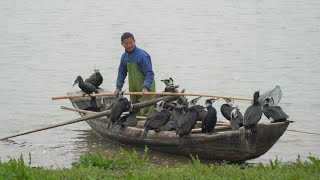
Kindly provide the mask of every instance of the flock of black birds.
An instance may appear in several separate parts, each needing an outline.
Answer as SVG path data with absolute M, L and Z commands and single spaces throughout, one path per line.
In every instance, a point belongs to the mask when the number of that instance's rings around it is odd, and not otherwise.
M 202 132 L 210 134 L 215 133 L 214 129 L 217 123 L 217 112 L 213 105 L 214 102 L 219 99 L 212 98 L 205 100 L 205 106 L 197 105 L 197 103 L 201 96 L 198 97 L 189 101 L 184 96 L 180 96 L 177 100 L 169 102 L 163 101 L 158 102 L 154 111 L 147 116 L 144 124 L 145 128 L 140 137 L 140 139 L 144 139 L 147 135 L 149 130 L 162 131 L 175 131 L 182 141 L 184 136 L 188 135 L 195 126 L 198 120 L 202 120 Z M 284 112 L 280 106 L 276 106 L 272 97 L 268 97 L 263 100 L 259 99 L 260 95 L 259 90 L 253 93 L 253 103 L 248 107 L 243 116 L 242 114 L 237 106 L 234 106 L 234 100 L 228 99 L 223 99 L 227 102 L 220 106 L 221 113 L 230 123 L 231 130 L 237 130 L 241 127 L 244 127 L 246 133 L 246 137 L 252 135 L 251 129 L 259 122 L 263 114 L 272 122 L 283 122 L 288 120 L 289 116 Z M 111 110 L 110 121 L 108 128 L 112 128 L 112 132 L 117 132 L 122 128 L 130 126 L 137 126 L 137 122 L 136 114 L 131 102 L 125 97 L 123 95 L 125 91 L 122 91 L 118 93 L 116 102 L 113 105 Z M 79 75 L 76 79 L 74 85 L 78 83 L 80 88 L 83 92 L 91 97 L 91 106 L 96 107 L 95 97 L 90 96 L 91 93 L 98 93 L 99 86 L 102 84 L 103 78 L 97 69 L 94 74 L 84 81 Z M 174 86 L 173 78 L 161 80 L 166 86 L 164 92 L 179 92 Z M 124 111 L 129 113 L 123 116 Z

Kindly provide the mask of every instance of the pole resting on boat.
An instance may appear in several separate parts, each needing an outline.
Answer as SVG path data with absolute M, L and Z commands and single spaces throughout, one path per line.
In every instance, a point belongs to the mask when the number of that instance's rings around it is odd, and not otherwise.
M 0 140 L 4 140 L 6 139 L 15 137 L 41 131 L 53 128 L 62 126 L 79 122 L 83 121 L 97 118 L 110 115 L 111 111 L 112 110 L 106 110 L 108 111 L 98 112 L 94 114 L 89 114 L 83 117 L 75 119 L 60 123 L 52 125 L 42 128 L 40 128 L 24 132 L 13 135 L 8 136 L 6 137 L 0 138 Z M 157 98 L 150 100 L 141 102 L 134 104 L 133 103 L 133 108 L 140 108 L 152 105 L 162 100 L 168 101 L 173 100 L 174 100 L 178 97 L 176 96 L 164 96 L 162 97 Z
M 232 99 L 239 100 L 252 101 L 252 98 L 246 98 L 230 96 L 226 96 L 214 95 L 207 94 L 189 93 L 182 93 L 164 92 L 148 92 L 144 94 L 145 95 L 153 95 L 172 96 L 197 96 L 208 97 L 212 97 L 226 99 Z M 89 97 L 88 95 L 82 96 L 84 95 L 75 95 L 71 96 L 58 96 L 52 97 L 52 100 L 68 99 L 73 98 Z M 97 94 L 91 94 L 90 96 L 94 97 L 97 96 L 117 96 L 113 93 L 99 93 Z M 124 93 L 124 95 L 143 95 L 142 93 L 143 92 L 126 92 L 128 93 Z

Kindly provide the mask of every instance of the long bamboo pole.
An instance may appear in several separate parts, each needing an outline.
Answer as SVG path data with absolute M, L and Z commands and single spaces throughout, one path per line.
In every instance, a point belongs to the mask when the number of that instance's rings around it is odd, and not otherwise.
M 89 111 L 77 108 L 73 108 L 64 106 L 62 106 L 59 108 L 66 110 L 77 112 L 86 114 L 87 113 L 92 114 L 96 114 L 100 112 Z M 137 116 L 135 117 L 139 120 L 144 120 L 147 118 L 144 116 Z M 121 115 L 126 115 L 129 114 L 125 112 Z
M 111 111 L 112 110 L 106 110 L 108 111 L 99 112 L 95 114 L 89 114 L 83 117 L 79 118 L 52 125 L 45 127 L 32 130 L 16 134 L 1 138 L 0 139 L 0 140 L 4 140 L 6 139 L 15 137 L 28 134 L 45 130 L 62 126 L 79 122 L 87 120 L 101 117 L 110 115 Z M 141 102 L 134 104 L 133 103 L 133 108 L 139 108 L 149 106 L 154 104 L 162 100 L 172 100 L 176 98 L 177 97 L 171 96 L 163 96 L 165 97 L 161 97 L 146 101 Z
M 243 100 L 248 101 L 252 101 L 252 98 L 248 98 L 229 96 L 224 96 L 207 94 L 193 93 L 181 93 L 163 92 L 148 92 L 144 94 L 145 95 L 154 95 L 173 96 L 195 96 L 210 97 L 228 99 Z M 52 100 L 66 99 L 73 98 L 90 97 L 87 95 L 84 96 L 80 95 L 74 95 L 70 96 L 58 96 L 52 97 Z M 99 93 L 97 94 L 91 94 L 92 97 L 97 96 L 115 96 L 115 94 L 113 93 Z M 142 93 L 143 92 L 126 92 L 128 93 L 124 93 L 124 95 L 143 95 Z
M 90 114 L 86 116 L 79 118 L 71 120 L 56 124 L 52 125 L 42 128 L 40 128 L 24 132 L 13 135 L 12 135 L 5 137 L 1 138 L 0 140 L 4 140 L 6 139 L 15 137 L 28 134 L 45 130 L 62 126 L 79 122 L 91 119 L 98 118 L 100 117 L 109 115 L 111 111 L 110 110 L 95 114 Z

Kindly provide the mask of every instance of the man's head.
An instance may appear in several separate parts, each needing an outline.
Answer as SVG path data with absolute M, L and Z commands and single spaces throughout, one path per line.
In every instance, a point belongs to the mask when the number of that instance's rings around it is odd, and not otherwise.
M 135 40 L 133 35 L 129 32 L 125 32 L 121 37 L 121 43 L 123 47 L 124 47 L 127 52 L 131 52 L 134 49 L 135 45 Z

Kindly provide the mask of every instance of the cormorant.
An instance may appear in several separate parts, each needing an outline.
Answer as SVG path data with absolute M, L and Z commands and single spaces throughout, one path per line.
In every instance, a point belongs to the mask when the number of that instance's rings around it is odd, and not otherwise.
M 197 121 L 199 118 L 199 111 L 195 108 L 197 101 L 202 97 L 200 96 L 190 101 L 188 105 L 187 111 L 178 121 L 176 130 L 176 134 L 179 135 L 180 138 L 184 136 L 185 135 L 189 134 L 192 129 L 195 125 Z
M 89 83 L 93 85 L 97 88 L 99 88 L 99 87 L 102 83 L 103 82 L 103 78 L 98 69 L 94 69 L 94 75 L 93 73 L 90 77 L 85 80 L 85 82 Z
M 173 123 L 173 129 L 176 129 L 177 127 L 178 120 L 186 113 L 186 105 L 182 104 L 178 104 L 180 103 L 176 101 L 172 103 L 174 104 L 174 106 L 171 112 L 172 115 L 171 116 L 170 121 L 174 122 Z
M 91 98 L 91 104 L 92 108 L 97 108 L 96 97 L 91 97 L 91 95 L 89 94 L 94 93 L 98 93 L 98 91 L 96 87 L 89 83 L 84 82 L 81 76 L 78 76 L 73 85 L 73 86 L 78 83 L 79 88 L 84 92 L 90 96 Z M 84 93 L 83 96 L 85 95 Z
M 166 86 L 164 92 L 175 92 L 175 88 L 169 88 L 174 86 L 174 82 L 172 78 L 171 77 L 168 79 L 166 79 L 160 80 L 165 83 Z
M 159 131 L 168 131 L 175 130 L 174 125 L 174 120 L 173 122 L 170 118 L 169 121 L 163 125 L 158 128 Z
M 125 90 L 123 91 L 118 92 L 117 96 L 117 100 L 113 105 L 111 110 L 110 119 L 110 123 L 108 124 L 108 128 L 110 127 L 111 123 L 114 124 L 120 117 L 123 112 L 128 111 L 132 111 L 132 103 L 125 97 L 123 97 Z
M 164 92 L 170 92 L 179 93 L 178 89 L 175 87 L 173 79 L 171 77 L 168 79 L 166 79 L 160 80 L 165 83 L 166 86 Z M 187 100 L 185 96 L 179 96 L 178 101 L 182 104 L 187 102 Z M 186 92 L 185 91 L 184 88 L 181 92 L 182 93 Z
M 156 108 L 154 112 L 150 113 L 147 117 L 145 124 L 145 128 L 140 137 L 140 139 L 144 139 L 148 132 L 148 131 L 153 129 L 156 130 L 168 122 L 170 118 L 171 114 L 169 110 L 164 108 L 163 107 L 165 103 L 165 101 L 159 101 L 156 106 Z
M 274 106 L 274 102 L 272 97 L 269 97 L 265 99 L 266 104 L 263 107 L 263 112 L 265 116 L 269 119 L 271 123 L 276 122 L 282 122 L 286 121 L 289 117 L 285 112 L 283 112 L 282 108 L 279 106 Z
M 210 133 L 214 132 L 214 129 L 216 125 L 217 121 L 217 112 L 215 108 L 211 105 L 218 99 L 212 98 L 206 100 L 205 104 L 207 111 L 206 115 L 203 120 L 202 123 L 203 124 L 202 131 L 204 133 Z
M 122 116 L 119 120 L 115 122 L 115 124 L 112 129 L 113 132 L 117 132 L 118 131 L 122 128 L 127 127 L 132 127 L 136 126 L 138 122 L 136 117 L 136 113 L 135 115 L 134 111 L 130 111 L 128 115 Z
M 233 107 L 233 100 L 227 99 L 224 100 L 228 103 L 223 104 L 220 108 L 222 114 L 226 119 L 230 121 L 230 126 L 232 130 L 237 130 L 241 127 L 243 126 L 243 116 L 238 107 Z
M 263 112 L 262 110 L 262 106 L 258 99 L 259 99 L 259 91 L 256 91 L 253 96 L 253 104 L 249 106 L 246 110 L 244 114 L 244 119 L 243 124 L 245 128 L 246 132 L 246 138 L 247 136 L 247 135 L 251 135 L 251 128 L 257 124 L 261 118 Z

